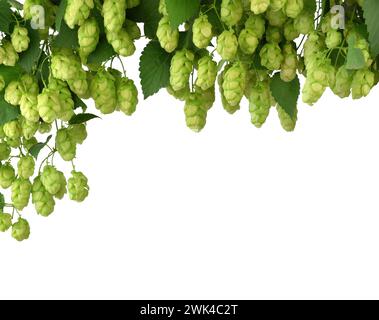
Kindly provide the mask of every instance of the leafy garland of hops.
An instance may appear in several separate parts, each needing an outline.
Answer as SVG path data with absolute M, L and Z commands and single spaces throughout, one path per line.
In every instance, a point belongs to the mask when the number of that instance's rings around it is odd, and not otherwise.
M 53 213 L 56 203 L 66 195 L 73 201 L 83 202 L 89 194 L 88 178 L 74 166 L 79 147 L 87 138 L 87 122 L 97 116 L 87 112 L 84 100 L 92 98 L 99 113 L 108 114 L 119 111 L 129 116 L 136 111 L 139 96 L 137 86 L 128 76 L 122 63 L 124 58 L 134 55 L 136 51 L 135 41 L 141 38 L 143 26 L 144 37 L 150 39 L 140 58 L 140 75 L 143 94 L 146 99 L 164 88 L 175 98 L 183 102 L 186 125 L 197 133 L 205 127 L 208 113 L 216 99 L 216 86 L 226 113 L 235 114 L 243 105 L 245 97 L 248 102 L 252 124 L 258 128 L 264 125 L 273 106 L 276 110 L 282 127 L 287 131 L 295 130 L 298 114 L 297 101 L 302 91 L 302 100 L 309 105 L 315 104 L 329 87 L 338 97 L 358 99 L 367 96 L 378 82 L 379 22 L 375 15 L 379 10 L 379 2 L 375 0 L 316 1 L 308 0 L 179 0 L 155 0 L 25 0 L 23 5 L 16 1 L 0 0 L 2 19 L 0 28 L 0 187 L 7 190 L 8 201 L 0 192 L 0 232 L 9 231 L 17 241 L 28 239 L 31 228 L 21 212 L 31 204 L 39 215 L 46 217 Z M 343 5 L 345 12 L 345 29 L 334 29 L 332 23 L 338 18 L 330 9 L 335 4 Z M 67 176 L 55 166 L 54 158 L 58 155 L 71 166 L 71 173 Z M 32 25 L 41 21 L 33 6 L 43 6 L 45 14 L 43 26 L 33 30 Z M 115 70 L 112 66 L 115 59 L 121 61 L 123 71 Z M 304 87 L 300 88 L 299 74 L 305 77 Z

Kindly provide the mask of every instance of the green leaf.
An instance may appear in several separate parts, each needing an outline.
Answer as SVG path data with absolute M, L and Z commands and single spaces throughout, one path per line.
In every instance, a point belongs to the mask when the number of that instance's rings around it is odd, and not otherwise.
M 69 124 L 71 125 L 84 123 L 96 118 L 100 119 L 100 117 L 96 115 L 88 113 L 82 113 L 80 114 L 75 115 L 70 119 Z
M 81 108 L 82 108 L 83 112 L 87 109 L 87 106 L 75 93 L 71 92 L 72 98 L 74 102 L 74 109 Z
M 37 62 L 38 64 L 38 59 L 40 55 L 42 50 L 40 46 L 40 37 L 38 31 L 31 28 L 29 24 L 27 24 L 28 33 L 30 38 L 30 45 L 27 51 L 24 52 L 20 54 L 20 58 L 18 64 L 25 72 L 30 73 L 33 69 Z
M 364 3 L 363 7 L 364 13 L 364 17 L 366 22 L 367 28 L 369 35 L 369 39 L 371 46 L 371 50 L 374 57 L 376 57 L 379 53 L 379 21 L 378 17 L 379 7 L 379 1 L 377 0 L 365 0 Z
M 36 159 L 37 159 L 39 154 L 41 151 L 48 143 L 51 140 L 52 136 L 53 135 L 49 135 L 44 143 L 38 143 L 32 146 L 29 150 L 30 155 L 31 155 Z
M 5 206 L 5 200 L 4 196 L 0 191 L 0 212 L 2 212 Z
M 348 46 L 349 44 L 347 56 L 346 67 L 349 70 L 358 70 L 364 68 L 366 65 L 366 63 L 364 55 L 361 49 L 355 47 L 356 43 L 356 37 L 357 36 L 353 35 L 349 37 L 348 38 Z
M 59 34 L 57 35 L 53 41 L 52 45 L 55 47 L 62 48 L 67 48 L 74 49 L 78 48 L 79 44 L 78 43 L 78 28 L 72 29 L 70 29 L 67 25 L 64 20 L 61 22 L 61 26 Z
M 308 11 L 315 12 L 317 8 L 316 1 L 312 1 L 314 0 L 310 1 L 304 1 L 304 9 Z
M 142 88 L 144 95 L 145 99 L 153 95 L 158 92 L 162 88 L 167 87 L 169 83 L 170 71 L 170 67 L 172 56 L 162 49 L 159 43 L 155 41 L 151 41 L 145 48 L 142 54 L 140 61 L 140 75 Z
M 110 58 L 114 56 L 116 53 L 113 48 L 108 42 L 106 39 L 105 35 L 100 38 L 100 39 L 95 51 L 90 54 L 87 61 L 88 64 L 100 65 L 104 62 L 110 60 Z
M 276 73 L 273 77 L 270 86 L 271 92 L 273 96 L 276 101 L 286 112 L 292 118 L 296 116 L 297 103 L 300 93 L 300 83 L 298 77 L 290 82 L 284 82 L 280 77 L 280 73 Z
M 127 19 L 140 23 L 144 23 L 144 28 L 145 36 L 151 39 L 155 39 L 158 25 L 159 22 L 162 17 L 158 11 L 159 5 L 159 0 L 141 0 L 140 5 L 134 8 L 126 10 L 126 15 Z
M 67 5 L 67 0 L 62 0 L 59 5 L 59 7 L 57 11 L 56 18 L 55 22 L 56 30 L 57 31 L 59 32 L 61 28 L 62 23 L 64 16 Z
M 16 119 L 19 115 L 20 113 L 20 109 L 17 107 L 11 105 L 4 100 L 4 96 L 2 95 L 0 95 L 0 125 L 4 125 L 4 124 Z
M 170 20 L 171 26 L 175 28 L 179 27 L 183 23 L 189 20 L 198 14 L 200 6 L 200 0 L 166 0 L 166 4 Z
M 20 77 L 21 70 L 20 69 L 18 66 L 13 67 L 2 65 L 0 65 L 0 74 L 3 78 L 5 82 L 5 86 L 7 86 L 11 81 L 16 80 Z
M 4 32 L 9 34 L 10 30 L 10 23 L 11 25 L 13 19 L 12 14 L 12 12 L 10 8 L 10 5 L 7 0 L 0 0 L 0 31 Z

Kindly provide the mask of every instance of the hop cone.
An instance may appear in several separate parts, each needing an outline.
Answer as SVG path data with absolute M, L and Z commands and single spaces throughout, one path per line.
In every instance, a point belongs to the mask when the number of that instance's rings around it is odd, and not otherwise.
M 0 212 L 0 232 L 4 232 L 8 230 L 12 225 L 12 216 L 9 214 Z
M 18 120 L 14 120 L 4 124 L 3 129 L 6 136 L 7 137 L 11 139 L 17 139 L 21 137 L 22 135 L 22 129 Z
M 11 41 L 14 48 L 17 53 L 20 53 L 25 51 L 29 48 L 30 39 L 28 35 L 28 31 L 25 27 L 15 26 L 15 27 L 11 36 Z
M 341 98 L 345 98 L 350 96 L 352 84 L 353 77 L 352 76 L 346 68 L 345 66 L 341 66 L 337 71 L 336 75 L 335 79 L 336 77 L 335 85 L 331 87 L 331 88 L 334 93 L 335 94 Z
M 179 32 L 178 30 L 171 27 L 168 16 L 164 16 L 160 21 L 158 26 L 157 33 L 157 37 L 161 46 L 166 52 L 171 53 L 177 48 L 179 40 Z
M 115 52 L 124 57 L 128 57 L 134 54 L 136 48 L 131 37 L 125 29 L 121 29 L 120 31 L 116 32 L 107 32 L 106 36 L 108 41 L 112 46 L 115 51 Z
M 91 9 L 95 8 L 94 7 L 94 1 L 92 0 L 67 0 L 67 5 L 64 18 L 68 26 L 72 29 L 74 29 L 76 25 L 82 25 L 85 21 L 90 15 Z
M 204 104 L 197 93 L 191 93 L 188 97 L 186 101 L 184 110 L 186 119 L 187 127 L 196 132 L 200 132 L 204 128 L 206 124 L 207 112 L 206 108 L 204 108 Z
M 221 7 L 221 19 L 224 23 L 230 27 L 232 27 L 236 25 L 241 19 L 243 15 L 243 7 L 242 0 L 222 0 Z
M 287 0 L 287 2 L 284 8 L 284 10 L 287 16 L 294 19 L 298 16 L 299 16 L 302 11 L 304 7 L 304 1 L 302 0 Z
M 21 82 L 17 81 L 13 81 L 9 83 L 5 90 L 4 97 L 5 101 L 12 105 L 16 106 L 20 104 L 20 101 L 23 94 L 22 86 Z
M 223 83 L 223 88 L 224 96 L 227 102 L 232 106 L 238 106 L 240 103 L 244 95 L 246 84 L 246 71 L 244 67 L 241 63 L 236 63 L 229 69 L 228 69 L 224 76 Z
M 68 129 L 61 129 L 57 131 L 56 138 L 56 148 L 63 160 L 67 161 L 71 161 L 75 158 L 76 154 L 76 144 L 71 137 L 71 136 Z
M 80 27 L 78 31 L 78 35 L 79 49 L 80 56 L 83 62 L 86 63 L 88 57 L 96 48 L 99 41 L 100 30 L 96 19 L 92 17 L 85 21 Z
M 109 114 L 115 111 L 117 106 L 117 102 L 116 87 L 115 78 L 109 73 L 104 70 L 99 72 L 98 72 L 94 78 L 91 82 L 90 91 L 91 89 L 91 95 L 94 99 L 96 108 L 104 114 Z
M 238 47 L 238 40 L 234 32 L 226 30 L 218 37 L 217 42 L 217 51 L 224 60 L 229 60 L 229 61 L 234 59 L 237 53 Z
M 277 105 L 277 110 L 280 121 L 281 124 L 284 130 L 288 132 L 291 132 L 295 130 L 297 119 L 297 111 L 296 109 L 295 114 L 292 118 L 281 106 Z
M 282 80 L 286 82 L 290 82 L 295 79 L 297 73 L 298 61 L 296 49 L 295 49 L 293 44 L 292 43 L 288 43 L 284 45 L 283 50 L 283 55 L 284 57 L 283 62 L 281 67 L 281 71 L 280 75 Z
M 104 0 L 103 9 L 102 7 L 102 12 L 104 19 L 104 26 L 107 30 L 109 32 L 115 33 L 121 30 L 123 26 L 125 19 L 125 13 L 127 5 L 125 0 Z
M 283 61 L 283 56 L 280 48 L 279 45 L 272 43 L 268 43 L 263 46 L 263 47 L 260 52 L 261 62 L 261 64 L 270 70 L 279 70 Z
M 62 173 L 60 172 L 52 166 L 50 165 L 46 165 L 41 175 L 41 181 L 43 185 L 46 189 L 51 195 L 56 195 L 62 188 L 62 182 L 61 175 Z
M 266 18 L 268 21 L 270 26 L 278 27 L 282 27 L 287 20 L 288 17 L 284 14 L 282 10 L 276 11 L 275 11 L 270 8 L 268 9 L 266 13 Z
M 72 171 L 72 177 L 69 178 L 68 183 L 69 198 L 74 201 L 80 202 L 84 201 L 87 197 L 89 193 L 89 191 L 88 180 L 85 175 L 81 172 Z
M 266 81 L 257 81 L 253 87 L 252 86 L 251 92 L 249 98 L 249 109 L 251 116 L 251 120 L 252 124 L 258 128 L 261 128 L 264 123 L 265 123 L 270 111 L 271 105 L 271 97 L 269 83 L 266 79 Z
M 375 76 L 373 72 L 368 69 L 361 69 L 356 72 L 353 78 L 352 83 L 352 95 L 353 99 L 360 99 L 360 98 L 368 96 L 375 83 Z
M 12 237 L 18 241 L 23 241 L 28 239 L 30 235 L 30 228 L 29 224 L 26 219 L 20 218 L 19 219 L 12 227 Z
M 194 22 L 193 27 L 193 42 L 197 48 L 202 49 L 208 47 L 213 36 L 212 25 L 213 24 L 209 23 L 207 15 L 201 15 L 201 16 L 197 18 Z
M 217 75 L 218 70 L 217 69 L 217 63 L 209 56 L 207 55 L 203 57 L 198 61 L 198 73 L 196 82 L 196 86 L 200 88 L 204 91 L 205 91 L 213 87 L 214 87 Z
M 11 151 L 11 150 L 7 143 L 3 142 L 0 142 L 0 161 L 3 161 L 8 159 L 10 155 Z
M 9 163 L 1 166 L 0 167 L 0 186 L 4 189 L 5 189 L 9 188 L 12 184 L 15 178 L 15 171 L 13 167 Z
M 16 209 L 20 211 L 22 210 L 28 205 L 31 192 L 31 188 L 32 186 L 29 180 L 21 178 L 17 178 L 12 184 L 11 193 L 11 197 L 13 205 Z
M 59 97 L 59 93 L 56 91 L 48 88 L 44 88 L 42 93 L 38 95 L 37 100 L 37 106 L 39 114 L 43 121 L 47 123 L 51 123 L 58 119 L 62 112 L 62 109 Z
M 258 39 L 262 39 L 263 36 L 265 32 L 266 26 L 266 22 L 264 18 L 260 15 L 250 15 L 245 23 L 245 28 L 248 29 L 254 33 Z
M 68 132 L 72 141 L 77 144 L 81 144 L 86 140 L 87 136 L 87 132 L 85 124 L 76 124 L 78 125 L 73 125 L 68 128 Z
M 186 49 L 177 51 L 173 58 L 172 58 L 170 70 L 170 84 L 173 90 L 176 91 L 182 90 L 188 86 L 189 78 L 192 71 L 194 58 L 194 54 L 190 51 Z
M 6 66 L 15 66 L 17 63 L 19 59 L 19 55 L 18 54 L 14 48 L 11 42 L 7 40 L 3 40 L 2 45 L 2 54 L 0 51 L 0 56 L 2 56 L 2 63 Z
M 25 157 L 21 157 L 17 165 L 18 170 L 18 174 L 21 178 L 25 179 L 29 179 L 32 175 L 33 176 L 35 168 L 35 162 L 32 156 L 23 156 Z
M 241 31 L 241 32 L 238 39 L 240 49 L 241 49 L 243 53 L 252 55 L 256 50 L 259 44 L 259 40 L 256 35 L 255 32 L 250 29 L 245 29 Z
M 31 122 L 27 120 L 24 118 L 23 117 L 20 121 L 22 132 L 22 136 L 26 139 L 31 139 L 36 133 L 39 127 L 39 123 L 37 122 Z
M 257 15 L 265 12 L 268 8 L 270 4 L 270 0 L 251 0 L 251 10 L 254 14 L 258 14 Z
M 226 98 L 225 95 L 223 87 L 224 85 L 224 81 L 225 75 L 227 72 L 231 67 L 230 65 L 228 66 L 227 66 L 219 76 L 218 79 L 219 88 L 222 102 L 223 107 L 228 113 L 233 114 L 238 110 L 240 109 L 240 106 L 238 105 L 232 106 L 234 105 L 229 104 L 229 103 Z
M 21 114 L 24 118 L 30 122 L 39 122 L 40 116 L 39 117 L 38 107 L 38 103 L 37 96 L 33 94 L 27 93 L 22 95 L 20 102 L 20 106 Z
M 44 217 L 46 217 L 53 213 L 55 205 L 55 201 L 53 196 L 47 191 L 42 183 L 41 178 L 37 176 L 33 183 L 32 188 L 32 202 L 38 214 Z
M 61 111 L 58 117 L 63 121 L 69 121 L 72 117 L 74 114 L 74 101 L 73 101 L 71 93 L 67 86 L 67 84 L 63 81 L 50 77 L 49 82 L 48 88 L 52 90 L 58 94 L 61 107 Z
M 138 102 L 138 91 L 132 79 L 125 78 L 121 78 L 117 83 L 117 104 L 120 110 L 127 115 L 132 115 L 136 110 Z

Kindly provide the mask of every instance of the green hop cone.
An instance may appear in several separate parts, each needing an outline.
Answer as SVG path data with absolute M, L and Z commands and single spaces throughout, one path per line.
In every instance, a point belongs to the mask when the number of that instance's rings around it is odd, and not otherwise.
M 117 32 L 121 30 L 125 21 L 126 2 L 125 0 L 104 0 L 103 9 L 102 7 L 102 12 L 104 19 L 104 26 L 108 32 L 112 32 L 113 33 Z
M 22 129 L 20 124 L 18 120 L 14 120 L 4 124 L 3 129 L 6 136 L 7 137 L 11 139 L 17 139 L 21 137 L 22 135 Z
M 8 145 L 8 144 L 4 142 L 0 142 L 0 161 L 3 161 L 8 159 L 11 153 L 11 149 Z
M 166 4 L 166 0 L 160 0 L 159 2 L 159 6 L 158 10 L 160 14 L 164 16 L 168 16 L 168 13 Z
M 333 49 L 338 47 L 342 42 L 342 35 L 338 30 L 332 29 L 327 33 L 325 43 L 328 49 Z
M 16 223 L 13 224 L 12 229 L 12 236 L 15 240 L 20 241 L 20 242 L 28 239 L 30 235 L 30 228 L 29 224 L 26 219 L 20 218 L 19 219 Z
M 5 231 L 9 230 L 12 225 L 12 216 L 9 214 L 0 212 L 0 232 L 7 232 Z
M 191 93 L 188 97 L 186 101 L 184 110 L 185 114 L 186 121 L 187 127 L 196 132 L 200 132 L 204 128 L 206 124 L 207 112 L 206 108 L 204 107 L 204 103 L 201 99 L 199 95 L 195 93 Z
M 309 34 L 314 28 L 314 16 L 313 12 L 307 10 L 303 10 L 303 12 L 294 19 L 294 26 L 298 33 L 301 34 Z
M 352 78 L 352 73 L 347 70 L 346 66 L 342 66 L 337 70 L 335 79 L 336 77 L 335 85 L 331 87 L 331 88 L 334 93 L 335 94 L 341 98 L 345 98 L 350 96 L 352 84 L 353 76 Z
M 286 82 L 290 82 L 296 78 L 298 65 L 298 58 L 296 50 L 293 43 L 288 43 L 283 46 L 283 54 L 284 58 L 282 63 L 280 76 L 282 80 Z
M 91 95 L 95 101 L 95 105 L 98 110 L 104 114 L 109 114 L 115 111 L 117 106 L 117 101 L 116 84 L 115 77 L 110 73 L 104 70 L 99 72 L 98 72 L 91 82 L 90 91 L 91 89 Z
M 49 79 L 49 83 L 48 88 L 54 91 L 58 94 L 61 107 L 61 111 L 58 117 L 63 121 L 69 121 L 72 117 L 74 114 L 74 102 L 70 91 L 68 88 L 67 84 L 63 81 L 50 77 Z
M 46 217 L 52 214 L 54 210 L 55 205 L 55 201 L 53 196 L 46 190 L 41 181 L 41 177 L 36 177 L 33 183 L 32 188 L 32 202 L 38 214 L 44 217 Z
M 38 130 L 39 126 L 39 123 L 37 122 L 31 122 L 25 119 L 26 118 L 21 118 L 20 122 L 22 131 L 22 136 L 26 139 L 30 139 L 35 135 Z
M 42 134 L 45 134 L 51 132 L 52 126 L 50 123 L 41 122 L 39 125 L 39 127 L 38 132 Z
M 285 109 L 278 105 L 277 106 L 277 110 L 279 118 L 281 124 L 283 129 L 288 132 L 291 132 L 295 130 L 297 121 L 297 111 L 296 109 L 295 114 L 292 118 L 285 110 Z
M 6 66 L 15 66 L 17 63 L 19 59 L 19 55 L 18 54 L 14 48 L 11 42 L 7 40 L 3 40 L 2 43 L 2 53 L 0 52 L 1 57 L 2 55 L 2 63 Z
M 30 122 L 35 122 L 33 123 L 39 122 L 40 116 L 39 117 L 38 107 L 38 103 L 37 96 L 33 94 L 27 93 L 26 93 L 22 95 L 20 102 L 20 106 L 21 114 L 24 118 Z
M 207 55 L 203 57 L 198 61 L 198 72 L 196 82 L 196 86 L 200 88 L 204 91 L 205 91 L 213 87 L 214 87 L 217 76 L 218 71 L 217 67 L 217 63 L 214 61 L 212 59 L 209 55 Z
M 230 61 L 234 59 L 237 53 L 238 47 L 238 40 L 235 34 L 231 31 L 225 30 L 217 39 L 217 51 L 222 58 L 224 60 L 228 60 Z
M 57 131 L 56 138 L 56 148 L 58 152 L 64 161 L 71 161 L 75 158 L 76 154 L 76 144 L 74 140 L 72 139 L 68 129 L 61 129 Z
M 290 19 L 288 19 L 284 26 L 284 36 L 287 41 L 292 41 L 299 37 L 300 34 L 299 33 L 295 27 L 294 24 L 294 20 Z
M 197 48 L 202 49 L 206 48 L 208 47 L 213 36 L 212 25 L 208 20 L 208 16 L 206 15 L 201 15 L 201 16 L 197 18 L 194 22 L 193 27 L 193 42 Z
M 84 201 L 87 197 L 89 193 L 89 191 L 88 180 L 85 175 L 81 172 L 72 171 L 72 177 L 69 178 L 68 182 L 68 186 L 69 198 L 74 201 L 80 202 Z
M 51 68 L 52 76 L 57 79 L 64 81 L 67 81 L 76 79 L 78 73 L 82 68 L 80 60 L 73 52 L 72 50 L 68 49 L 62 49 L 57 52 L 53 52 L 51 59 Z
M 56 195 L 62 188 L 62 181 L 61 177 L 62 173 L 52 166 L 50 165 L 46 165 L 43 170 L 41 176 L 41 181 L 43 185 L 46 189 L 51 195 Z
M 15 27 L 11 36 L 11 42 L 16 52 L 19 53 L 26 51 L 29 47 L 30 39 L 28 35 L 28 31 L 25 27 L 15 26 Z
M 0 128 L 0 139 L 2 139 L 6 138 L 3 128 L 3 125 L 1 125 Z
M 31 188 L 32 186 L 29 180 L 21 178 L 17 178 L 12 184 L 11 193 L 11 197 L 13 205 L 16 209 L 20 211 L 22 210 L 28 205 L 31 192 Z
M 21 83 L 21 89 L 23 93 L 24 94 L 29 93 L 34 95 L 37 96 L 40 90 L 39 87 L 38 80 L 33 76 L 29 74 L 25 74 L 20 78 L 19 82 Z
M 266 13 L 266 19 L 267 19 L 270 26 L 277 27 L 282 27 L 285 23 L 286 22 L 288 17 L 284 14 L 282 10 L 274 11 L 273 9 L 269 8 Z
M 251 55 L 255 52 L 259 44 L 259 40 L 254 32 L 250 29 L 243 29 L 239 35 L 238 41 L 240 49 L 241 49 L 243 53 Z
M 303 11 L 304 5 L 304 1 L 302 0 L 287 0 L 286 5 L 285 3 L 284 11 L 287 16 L 294 19 L 298 16 L 299 16 L 302 11 Z
M 16 149 L 20 147 L 21 145 L 21 138 L 19 137 L 17 138 L 6 138 L 6 141 L 8 145 L 12 148 Z
M 11 164 L 7 163 L 9 164 L 7 164 L 0 166 L 0 186 L 4 189 L 5 189 L 9 188 L 12 184 L 15 178 L 15 171 Z
M 282 29 L 278 27 L 274 27 L 270 26 L 266 29 L 266 38 L 267 42 L 271 43 L 278 44 L 282 41 Z
M 224 76 L 223 81 L 223 88 L 224 96 L 228 103 L 232 106 L 238 106 L 243 98 L 246 86 L 246 80 L 247 76 L 245 68 L 242 64 L 238 62 L 233 65 L 227 71 Z
M 32 156 L 24 156 L 22 157 L 21 157 L 17 164 L 18 171 L 18 175 L 22 178 L 24 179 L 28 179 L 32 176 L 33 176 L 35 168 L 35 162 Z
M 37 100 L 37 106 L 39 114 L 43 121 L 47 123 L 51 123 L 58 119 L 62 112 L 62 109 L 59 97 L 59 93 L 56 91 L 48 88 L 44 88 L 42 93 L 38 95 Z
M 260 52 L 261 62 L 261 64 L 269 70 L 276 70 L 280 69 L 282 63 L 284 58 L 283 57 L 282 52 L 278 44 L 272 43 L 266 43 L 262 48 Z
M 100 31 L 96 18 L 92 17 L 87 20 L 79 27 L 78 31 L 79 53 L 83 63 L 86 63 L 89 55 L 95 50 L 97 46 L 99 41 Z
M 166 52 L 170 53 L 174 51 L 178 47 L 179 39 L 179 33 L 178 29 L 175 29 L 171 27 L 169 18 L 168 16 L 164 16 L 160 21 L 158 25 L 157 33 L 156 34 L 158 39 L 161 46 Z
M 277 11 L 283 9 L 287 1 L 288 0 L 271 0 L 270 4 L 270 8 L 275 11 Z
M 125 29 L 133 41 L 141 38 L 141 31 L 137 23 L 131 20 L 127 19 L 126 19 L 124 24 L 125 28 Z
M 266 81 L 256 81 L 251 90 L 249 97 L 249 109 L 251 116 L 251 120 L 252 124 L 258 128 L 261 128 L 266 121 L 270 111 L 271 105 L 271 95 L 270 90 L 269 83 L 266 79 Z
M 225 67 L 225 68 L 221 73 L 218 78 L 218 82 L 221 98 L 223 107 L 228 113 L 233 114 L 238 110 L 240 109 L 240 106 L 238 105 L 234 106 L 228 103 L 227 98 L 226 100 L 223 87 L 225 75 L 227 71 L 231 68 L 231 65 L 229 65 Z
M 19 81 L 13 81 L 9 83 L 5 90 L 4 97 L 5 101 L 12 105 L 17 106 L 20 104 L 20 101 L 23 94 L 22 85 L 23 84 Z
M 245 23 L 245 28 L 251 30 L 255 35 L 258 39 L 262 39 L 262 38 L 265 33 L 266 26 L 266 22 L 263 16 L 259 15 L 253 15 L 253 14 L 249 16 Z
M 166 88 L 166 89 L 168 93 L 176 99 L 180 100 L 181 101 L 186 101 L 190 93 L 190 90 L 189 85 L 185 88 L 181 90 L 178 91 L 174 91 L 170 85 Z
M 190 51 L 186 49 L 182 49 L 184 50 L 177 51 L 172 59 L 171 63 L 170 72 L 170 84 L 173 90 L 176 91 L 182 90 L 188 86 L 190 75 L 193 68 L 194 54 Z
M 335 69 L 331 64 L 331 60 L 324 57 L 322 53 L 318 53 L 312 60 L 308 61 L 307 70 L 307 76 L 305 84 L 303 88 L 303 102 L 312 105 L 318 101 L 321 97 L 325 91 L 328 86 L 333 87 L 335 84 Z
M 115 52 L 124 57 L 128 57 L 133 55 L 135 53 L 136 49 L 132 38 L 125 29 L 121 29 L 120 31 L 114 33 L 112 32 L 107 32 L 106 34 L 108 42 L 109 42 L 115 51 Z
M 65 177 L 63 173 L 61 172 L 59 172 L 60 180 L 60 188 L 58 192 L 54 195 L 54 197 L 60 200 L 63 199 L 64 196 L 67 192 L 67 182 Z
M 72 141 L 77 144 L 82 144 L 87 138 L 87 134 L 86 125 L 84 124 L 78 124 L 76 125 L 72 125 L 68 128 L 68 132 Z
M 89 88 L 89 84 L 87 78 L 87 73 L 83 70 L 82 69 L 78 71 L 77 78 L 73 80 L 70 80 L 67 82 L 70 88 L 79 98 L 86 99 L 90 97 Z
M 67 0 L 67 5 L 64 17 L 66 24 L 72 29 L 74 29 L 76 25 L 77 25 L 81 26 L 87 19 L 90 15 L 91 9 L 95 8 L 94 7 L 94 1 L 92 0 Z
M 314 58 L 317 54 L 325 49 L 325 42 L 323 37 L 322 37 L 314 31 L 310 33 L 304 45 L 304 61 L 307 66 Z
M 117 81 L 117 104 L 120 111 L 129 116 L 133 114 L 136 110 L 138 102 L 138 91 L 133 81 L 133 80 L 126 78 L 122 78 Z
M 360 98 L 368 96 L 375 83 L 375 74 L 371 71 L 368 69 L 363 69 L 356 71 L 352 81 L 352 95 L 353 99 L 360 99 Z
M 232 27 L 236 25 L 241 19 L 243 15 L 243 7 L 242 0 L 222 0 L 221 7 L 221 19 L 227 26 Z
M 215 88 L 214 86 L 204 91 L 197 87 L 195 91 L 202 103 L 203 108 L 208 111 L 209 110 L 211 109 L 214 103 L 216 98 L 215 93 Z
M 259 14 L 266 12 L 270 5 L 270 0 L 251 0 L 251 10 L 253 13 L 258 15 Z

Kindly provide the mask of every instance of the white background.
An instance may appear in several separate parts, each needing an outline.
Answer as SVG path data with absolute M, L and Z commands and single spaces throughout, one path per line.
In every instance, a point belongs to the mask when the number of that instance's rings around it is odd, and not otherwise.
M 35 215 L 33 207 L 24 213 L 33 228 L 30 240 L 19 244 L 7 234 L 0 234 L 0 263 L 1 273 L 0 298 L 41 298 L 192 299 L 248 299 L 379 298 L 378 216 L 379 170 L 378 138 L 379 134 L 378 88 L 368 98 L 357 102 L 337 99 L 329 91 L 314 108 L 300 104 L 299 121 L 296 133 L 286 133 L 281 129 L 274 108 L 266 125 L 260 131 L 251 125 L 246 101 L 240 112 L 233 116 L 226 114 L 218 102 L 209 114 L 207 127 L 201 134 L 195 134 L 185 127 L 182 104 L 162 92 L 156 97 L 140 103 L 138 111 L 132 118 L 117 114 L 94 120 L 88 125 L 89 139 L 79 148 L 77 166 L 90 178 L 91 194 L 87 201 L 79 205 L 65 200 L 58 203 L 55 213 L 47 219 Z M 129 76 L 138 79 L 138 60 L 132 57 L 126 64 Z

